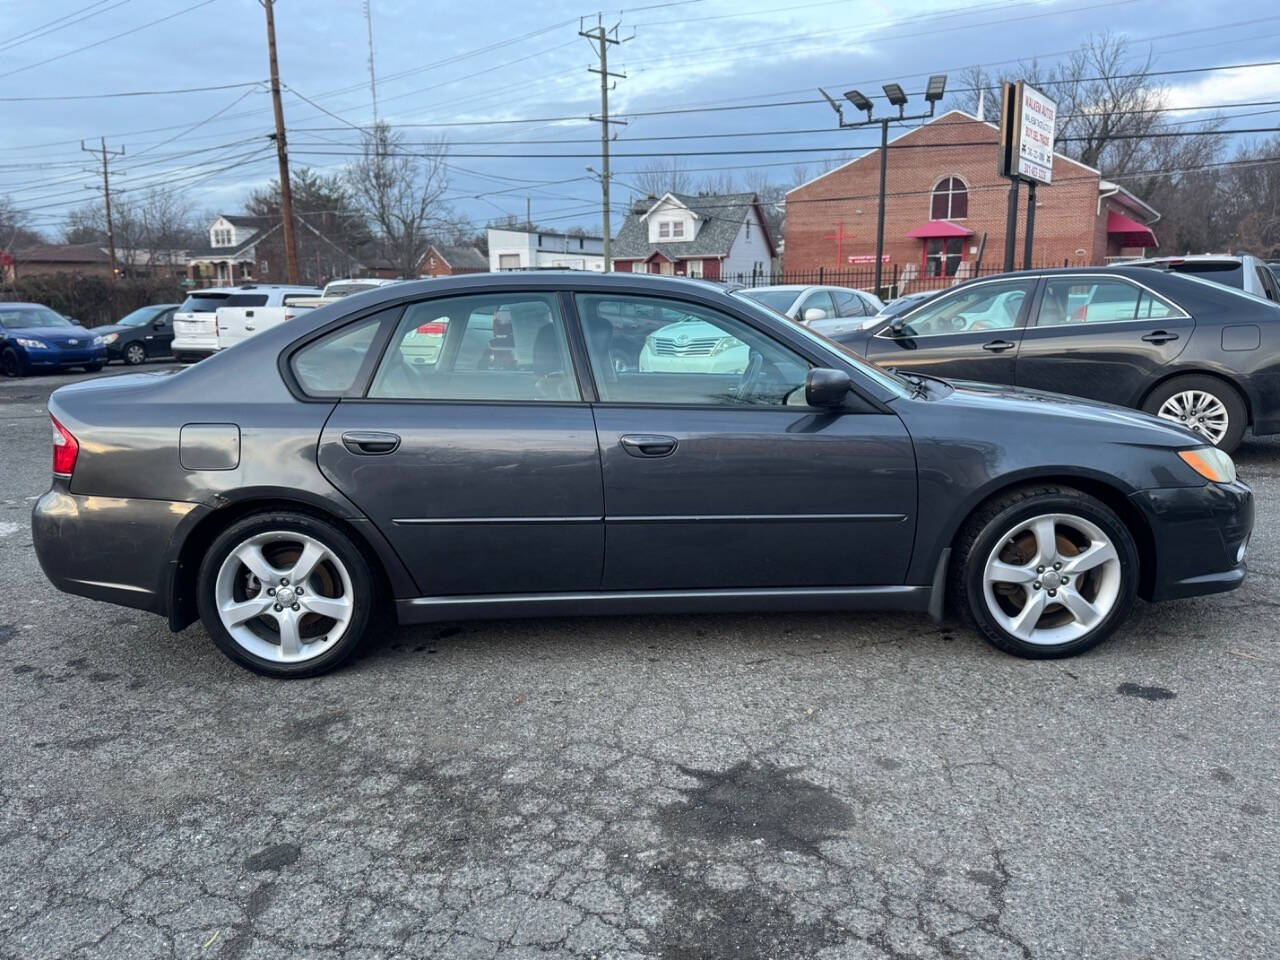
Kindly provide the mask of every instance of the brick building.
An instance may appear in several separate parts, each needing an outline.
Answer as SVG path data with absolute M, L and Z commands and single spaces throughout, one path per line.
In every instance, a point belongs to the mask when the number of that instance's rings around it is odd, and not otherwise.
M 890 141 L 887 172 L 884 247 L 884 277 L 898 277 L 904 293 L 923 277 L 929 286 L 944 278 L 973 276 L 983 235 L 987 237 L 981 265 L 984 272 L 1003 263 L 1009 180 L 997 176 L 999 128 L 959 111 L 951 111 Z M 1149 226 L 1159 219 L 1159 213 L 1119 185 L 1106 181 L 1097 170 L 1055 153 L 1052 186 L 1038 186 L 1033 257 L 1035 264 L 1099 265 L 1117 256 L 1138 256 L 1158 243 Z M 785 272 L 873 270 L 879 188 L 879 152 L 877 148 L 790 191 L 786 196 L 784 268 Z M 1022 265 L 1027 189 L 1021 190 L 1017 245 L 1017 265 Z
M 450 245 L 433 243 L 429 247 L 419 266 L 419 275 L 437 277 L 489 271 L 489 263 L 487 257 L 474 246 Z

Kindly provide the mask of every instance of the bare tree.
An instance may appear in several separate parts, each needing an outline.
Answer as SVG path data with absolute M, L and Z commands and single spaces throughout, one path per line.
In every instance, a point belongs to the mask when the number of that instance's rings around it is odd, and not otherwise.
M 44 238 L 30 226 L 31 220 L 27 212 L 17 207 L 9 196 L 0 196 L 0 250 L 8 252 L 44 242 Z
M 112 222 L 118 263 L 133 269 L 173 265 L 180 262 L 180 251 L 196 244 L 198 237 L 191 204 L 180 191 L 152 187 L 142 194 L 112 193 Z M 67 243 L 89 243 L 106 245 L 107 237 L 104 206 L 95 201 L 71 211 L 64 220 L 63 241 Z
M 357 204 L 366 215 L 377 233 L 384 257 L 405 276 L 414 274 L 434 232 L 449 220 L 450 211 L 443 197 L 447 188 L 446 157 L 448 144 L 441 138 L 411 146 L 385 123 L 379 123 L 363 135 L 362 157 L 347 168 L 346 176 Z
M 655 158 L 642 165 L 629 178 L 635 187 L 644 193 L 659 197 L 667 192 L 680 193 L 689 193 L 693 188 L 693 178 L 684 157 L 671 157 L 669 158 Z

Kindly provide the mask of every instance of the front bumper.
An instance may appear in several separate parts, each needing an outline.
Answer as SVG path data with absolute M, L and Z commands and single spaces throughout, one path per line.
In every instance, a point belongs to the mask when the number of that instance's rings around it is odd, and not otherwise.
M 1229 484 L 1206 483 L 1202 486 L 1146 490 L 1133 494 L 1131 499 L 1145 517 L 1152 532 L 1155 550 L 1154 575 L 1144 579 L 1144 598 L 1155 601 L 1196 596 L 1233 590 L 1243 582 L 1247 568 L 1245 557 L 1254 522 L 1254 504 L 1251 488 L 1239 481 Z
M 176 530 L 197 504 L 184 502 L 87 496 L 70 493 L 67 480 L 55 477 L 52 488 L 35 503 L 32 515 L 33 544 L 42 569 L 53 585 L 64 592 L 167 615 L 172 571 L 168 559 Z
M 107 363 L 108 357 L 105 346 L 81 350 L 42 350 L 28 349 L 25 356 L 26 366 L 33 370 L 45 370 Z

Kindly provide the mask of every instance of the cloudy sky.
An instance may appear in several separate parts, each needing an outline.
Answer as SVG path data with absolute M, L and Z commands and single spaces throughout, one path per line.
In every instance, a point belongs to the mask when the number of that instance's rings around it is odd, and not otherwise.
M 834 92 L 898 80 L 914 94 L 930 72 L 958 73 L 969 64 L 985 64 L 998 71 L 1023 58 L 1053 61 L 1102 27 L 1126 36 L 1163 71 L 1280 59 L 1280 23 L 1272 0 L 1238 0 L 1229 6 L 1181 0 L 1033 0 L 853 2 L 849 0 L 692 0 L 640 3 L 602 13 L 630 41 L 611 49 L 610 68 L 627 72 L 612 95 L 612 110 L 629 116 L 614 145 L 618 200 L 629 197 L 628 175 L 657 155 L 684 153 L 688 168 L 713 172 L 771 171 L 786 180 L 798 163 L 812 164 L 871 143 L 873 133 L 832 131 L 834 114 L 815 94 L 819 84 Z M 80 151 L 81 138 L 127 151 L 112 167 L 124 191 L 160 184 L 186 193 L 197 209 L 234 212 L 246 192 L 275 175 L 263 7 L 255 0 L 0 0 L 0 97 L 6 121 L 0 129 L 0 188 L 52 237 L 69 209 L 92 199 L 92 158 Z M 585 118 L 600 106 L 593 51 L 577 33 L 580 15 L 593 27 L 598 12 L 566 2 L 371 0 L 379 115 L 402 128 L 410 142 L 444 134 L 450 141 L 450 195 L 459 211 L 479 223 L 505 212 L 523 216 L 527 199 L 536 221 L 598 230 L 598 189 L 585 168 L 598 165 L 599 127 Z M 372 117 L 366 25 L 361 0 L 277 0 L 280 69 L 293 164 L 340 170 Z M 1224 111 L 1234 128 L 1277 126 L 1280 102 L 1280 66 L 1165 76 L 1173 103 L 1185 107 L 1250 103 Z M 101 94 L 226 86 L 222 89 L 123 98 Z

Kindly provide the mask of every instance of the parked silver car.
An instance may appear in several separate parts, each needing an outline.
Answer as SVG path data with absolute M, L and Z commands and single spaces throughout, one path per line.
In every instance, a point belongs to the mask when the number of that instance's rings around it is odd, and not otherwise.
M 1196 276 L 1231 287 L 1273 302 L 1280 303 L 1280 281 L 1266 262 L 1255 256 L 1247 254 L 1234 255 L 1195 255 L 1138 259 L 1124 262 L 1126 266 L 1143 266 Z
M 865 291 L 836 286 L 786 284 L 743 289 L 738 292 L 826 336 L 833 336 L 859 329 L 867 319 L 879 313 L 886 306 L 877 296 Z

